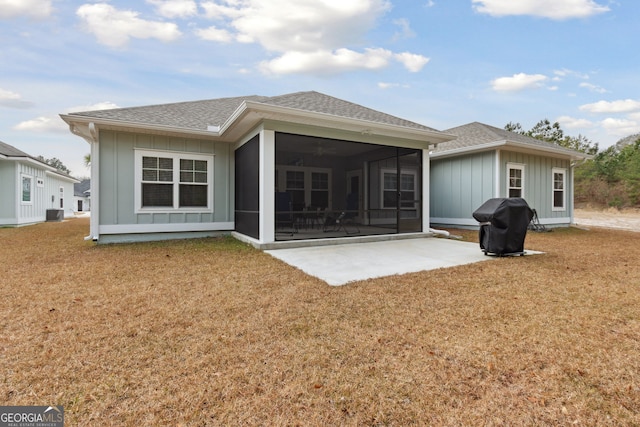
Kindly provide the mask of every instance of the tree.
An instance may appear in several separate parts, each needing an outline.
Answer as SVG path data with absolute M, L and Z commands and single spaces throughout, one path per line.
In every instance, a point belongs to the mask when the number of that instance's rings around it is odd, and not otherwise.
M 83 159 L 83 160 L 85 167 L 90 168 L 91 164 L 91 154 L 86 154 Z
M 69 175 L 71 174 L 71 170 L 66 167 L 62 162 L 61 160 L 55 157 L 49 159 L 45 158 L 42 156 L 38 156 L 37 159 L 48 165 L 53 167 L 59 171 Z
M 551 123 L 548 119 L 542 119 L 534 127 L 527 131 L 523 129 L 520 123 L 509 122 L 504 128 L 509 131 L 532 137 L 540 140 L 559 145 L 559 146 L 594 155 L 598 152 L 598 144 L 581 135 L 574 137 L 565 135 L 563 130 L 558 122 Z

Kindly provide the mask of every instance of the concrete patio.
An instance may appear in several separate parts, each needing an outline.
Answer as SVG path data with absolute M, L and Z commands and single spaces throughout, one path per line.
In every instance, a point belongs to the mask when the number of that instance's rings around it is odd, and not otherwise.
M 293 266 L 334 286 L 343 285 L 350 282 L 380 277 L 456 266 L 498 259 L 494 257 L 484 255 L 478 244 L 436 237 L 421 238 L 342 244 L 326 246 L 314 246 L 266 250 L 265 252 Z M 526 251 L 526 255 L 540 253 L 533 251 Z

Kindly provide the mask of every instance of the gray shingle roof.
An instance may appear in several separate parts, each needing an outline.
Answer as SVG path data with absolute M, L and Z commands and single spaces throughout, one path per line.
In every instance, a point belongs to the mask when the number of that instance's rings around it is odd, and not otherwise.
M 583 153 L 568 149 L 555 144 L 524 135 L 477 122 L 455 127 L 442 132 L 458 136 L 455 140 L 440 143 L 434 151 L 434 153 L 443 153 L 453 150 L 458 150 L 498 142 L 505 141 L 519 143 L 529 145 L 533 148 L 545 149 L 547 150 L 551 149 L 560 152 L 577 155 L 584 157 Z
M 9 157 L 31 157 L 31 156 L 24 152 L 12 146 L 1 141 L 0 142 L 0 154 Z
M 79 116 L 91 118 L 112 120 L 149 125 L 157 125 L 202 131 L 207 130 L 208 126 L 220 126 L 226 122 L 237 108 L 245 101 L 250 101 L 262 104 L 290 108 L 305 111 L 327 114 L 340 117 L 356 119 L 417 129 L 432 131 L 436 130 L 420 124 L 403 119 L 314 91 L 307 91 L 271 97 L 253 95 L 249 96 L 186 102 L 106 110 L 73 113 L 68 116 Z
M 74 183 L 74 196 L 82 197 L 86 197 L 88 193 L 86 192 L 90 190 L 90 186 L 91 180 L 89 179 L 85 179 L 78 183 Z

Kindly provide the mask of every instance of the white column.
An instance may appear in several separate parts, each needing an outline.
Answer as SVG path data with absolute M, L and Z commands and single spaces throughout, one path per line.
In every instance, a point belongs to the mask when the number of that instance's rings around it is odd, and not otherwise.
M 429 149 L 423 149 L 422 152 L 422 232 L 428 232 L 430 228 L 430 160 Z
M 91 177 L 90 186 L 90 238 L 96 241 L 99 237 L 99 218 L 100 204 L 99 181 L 99 166 L 100 162 L 99 147 L 99 143 L 96 137 L 96 139 L 90 143 L 91 163 L 91 168 L 90 173 Z
M 260 212 L 259 216 L 260 226 L 260 243 L 269 243 L 275 241 L 275 185 L 274 181 L 275 171 L 275 132 L 270 130 L 262 130 L 260 133 L 260 140 L 259 144 L 260 148 L 260 186 L 259 190 L 260 194 Z

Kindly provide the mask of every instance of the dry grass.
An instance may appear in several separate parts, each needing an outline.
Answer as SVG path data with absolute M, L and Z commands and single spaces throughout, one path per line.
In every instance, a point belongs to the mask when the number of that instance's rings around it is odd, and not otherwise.
M 640 425 L 640 233 L 571 229 L 527 236 L 527 247 L 547 252 L 541 256 L 499 259 L 492 262 L 378 279 L 335 288 L 229 238 L 156 243 L 98 246 L 82 240 L 89 226 L 85 218 L 63 223 L 49 223 L 18 229 L 0 229 L 0 368 L 0 405 L 64 405 L 68 426 L 223 425 Z M 473 241 L 476 233 L 455 231 Z

